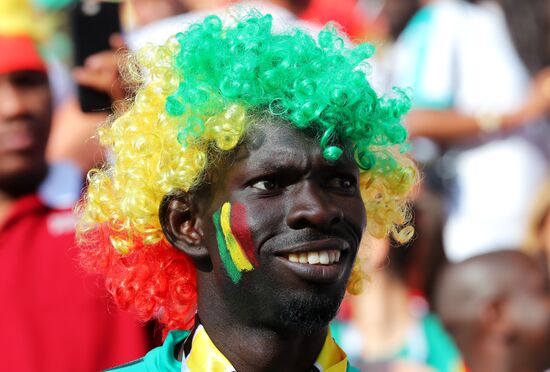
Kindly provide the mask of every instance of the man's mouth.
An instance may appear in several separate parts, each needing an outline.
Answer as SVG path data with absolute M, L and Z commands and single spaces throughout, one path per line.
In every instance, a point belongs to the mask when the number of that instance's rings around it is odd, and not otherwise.
M 314 265 L 329 265 L 337 263 L 340 261 L 341 252 L 338 250 L 323 250 L 319 251 L 312 251 L 308 252 L 292 253 L 282 256 L 291 262 L 298 263 Z
M 6 153 L 11 152 L 24 151 L 29 149 L 33 147 L 34 143 L 34 137 L 31 131 L 25 128 L 16 128 L 18 129 L 7 131 L 9 130 L 3 131 L 0 135 L 0 153 Z
M 326 239 L 311 241 L 289 247 L 285 251 L 275 255 L 276 258 L 284 268 L 303 280 L 310 282 L 327 284 L 338 282 L 342 277 L 348 268 L 349 260 L 345 259 L 350 252 L 350 246 L 345 240 L 337 238 Z

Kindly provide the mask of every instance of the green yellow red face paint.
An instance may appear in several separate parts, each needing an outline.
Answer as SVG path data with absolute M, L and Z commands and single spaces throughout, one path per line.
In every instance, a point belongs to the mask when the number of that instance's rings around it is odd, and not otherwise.
M 216 231 L 216 237 L 221 260 L 230 278 L 234 283 L 239 283 L 243 272 L 252 270 L 259 265 L 256 256 L 254 253 L 254 246 L 251 233 L 247 222 L 246 209 L 243 204 L 225 202 L 222 207 L 213 214 L 213 221 Z

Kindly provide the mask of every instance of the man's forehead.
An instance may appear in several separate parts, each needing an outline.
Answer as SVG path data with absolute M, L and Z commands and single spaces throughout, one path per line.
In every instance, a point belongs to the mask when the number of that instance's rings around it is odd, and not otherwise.
M 280 118 L 266 115 L 253 120 L 249 126 L 245 135 L 243 143 L 247 149 L 256 149 L 266 144 L 265 142 L 277 140 L 281 146 L 282 145 L 294 146 L 300 143 L 307 142 L 311 142 L 315 141 L 316 133 L 312 131 L 301 130 L 291 123 Z
M 310 130 L 304 130 L 297 128 L 291 123 L 276 118 L 271 120 L 267 119 L 261 122 L 253 124 L 249 129 L 244 141 L 239 147 L 235 157 L 235 164 L 246 160 L 250 160 L 251 156 L 255 162 L 270 164 L 276 167 L 284 167 L 285 164 L 298 164 L 309 161 L 313 158 L 317 158 L 328 165 L 343 165 L 351 162 L 355 165 L 351 151 L 350 146 L 348 146 L 342 157 L 336 161 L 328 161 L 323 158 L 321 147 L 319 143 L 320 131 Z

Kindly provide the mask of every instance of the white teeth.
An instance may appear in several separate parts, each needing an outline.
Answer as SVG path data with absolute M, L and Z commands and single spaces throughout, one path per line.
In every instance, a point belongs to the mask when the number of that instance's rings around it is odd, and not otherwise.
M 319 254 L 319 262 L 324 265 L 329 264 L 330 260 L 329 256 L 329 252 L 327 251 L 321 251 Z
M 338 263 L 340 258 L 341 252 L 338 250 L 324 250 L 322 251 L 307 252 L 295 253 L 290 253 L 286 258 L 291 262 L 298 262 L 303 264 L 307 264 L 318 265 L 316 264 L 326 265 L 336 263 Z
M 319 252 L 309 252 L 307 253 L 308 263 L 311 264 L 318 264 L 320 261 L 319 256 Z

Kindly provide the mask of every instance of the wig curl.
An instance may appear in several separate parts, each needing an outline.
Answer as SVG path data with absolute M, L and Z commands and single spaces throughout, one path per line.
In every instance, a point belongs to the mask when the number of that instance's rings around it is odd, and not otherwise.
M 108 288 L 120 306 L 136 311 L 142 319 L 157 318 L 168 329 L 186 329 L 192 325 L 196 304 L 195 268 L 189 257 L 173 248 L 164 238 L 158 215 L 159 206 L 165 195 L 178 190 L 190 191 L 200 186 L 205 172 L 216 162 L 212 151 L 222 154 L 237 147 L 248 129 L 259 115 L 278 117 L 298 128 L 317 133 L 323 156 L 330 161 L 338 159 L 343 151 L 339 144 L 350 144 L 357 164 L 361 170 L 360 186 L 367 213 L 368 231 L 378 238 L 392 233 L 403 242 L 413 234 L 407 216 L 406 197 L 417 178 L 416 167 L 403 155 L 407 133 L 401 123 L 401 117 L 409 109 L 411 98 L 405 90 L 395 89 L 390 96 L 379 96 L 367 81 L 367 60 L 375 51 L 369 43 L 347 48 L 342 37 L 332 24 L 327 25 L 315 39 L 303 30 L 293 29 L 281 34 L 272 33 L 272 16 L 253 12 L 238 20 L 235 26 L 224 27 L 219 17 L 210 16 L 173 37 L 161 46 L 147 46 L 136 55 L 142 74 L 138 77 L 139 87 L 130 108 L 98 131 L 101 143 L 111 149 L 114 155 L 113 163 L 88 175 L 89 185 L 82 204 L 80 222 L 78 228 L 83 246 L 83 260 L 87 269 L 106 275 Z

